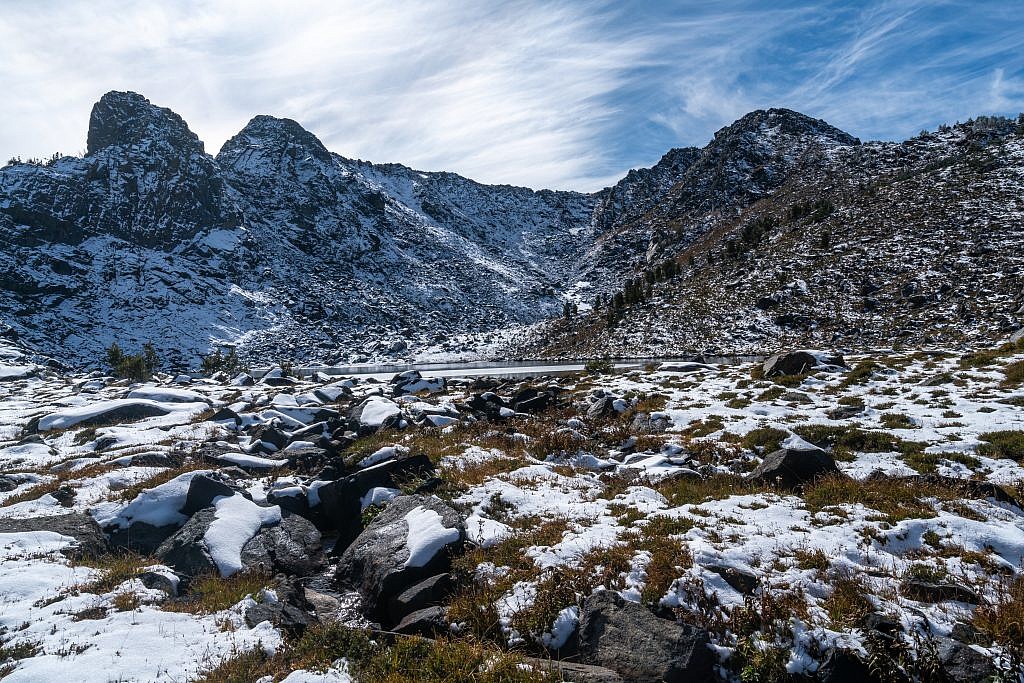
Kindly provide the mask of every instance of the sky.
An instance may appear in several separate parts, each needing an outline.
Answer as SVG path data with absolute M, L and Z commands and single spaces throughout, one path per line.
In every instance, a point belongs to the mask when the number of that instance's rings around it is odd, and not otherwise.
M 862 139 L 904 139 L 924 130 L 982 114 L 1014 115 L 1024 110 L 1024 9 L 1010 0 L 801 2 L 707 1 L 596 1 L 310 0 L 298 1 L 0 0 L 0 159 L 83 153 L 90 106 L 108 90 L 133 90 L 181 114 L 213 154 L 256 113 L 294 118 L 342 156 L 459 173 L 482 182 L 592 191 L 613 183 L 630 168 L 653 165 L 671 147 L 705 145 L 715 131 L 754 109 L 784 106 L 827 121 Z

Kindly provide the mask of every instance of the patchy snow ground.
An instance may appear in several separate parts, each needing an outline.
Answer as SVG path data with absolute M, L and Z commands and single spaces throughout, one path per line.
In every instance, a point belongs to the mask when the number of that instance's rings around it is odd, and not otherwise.
M 728 621 L 752 599 L 726 576 L 731 569 L 752 580 L 753 590 L 797 597 L 798 617 L 771 631 L 715 637 L 723 668 L 748 645 L 786 648 L 790 672 L 813 671 L 827 646 L 865 647 L 863 631 L 837 621 L 833 596 L 844 577 L 854 577 L 874 610 L 896 617 L 908 633 L 948 636 L 973 617 L 974 605 L 957 601 L 921 602 L 903 588 L 908 576 L 940 577 L 997 604 L 1024 562 L 1024 511 L 983 494 L 921 494 L 895 511 L 879 500 L 836 493 L 831 501 L 741 484 L 775 442 L 791 448 L 825 445 L 849 479 L 869 487 L 879 472 L 900 477 L 923 474 L 993 483 L 1020 497 L 1024 465 L 985 449 L 987 433 L 1024 430 L 1024 389 L 1003 382 L 1006 363 L 1024 359 L 1020 353 L 971 368 L 954 355 L 884 354 L 847 360 L 876 362 L 862 371 L 820 372 L 782 385 L 752 376 L 753 365 L 720 365 L 558 378 L 559 408 L 532 418 L 503 405 L 493 429 L 481 429 L 466 407 L 471 382 L 449 381 L 444 395 L 390 401 L 373 381 L 302 380 L 287 388 L 197 379 L 184 391 L 169 378 L 136 387 L 101 376 L 63 377 L 44 369 L 0 385 L 0 519 L 84 512 L 105 526 L 178 524 L 191 477 L 226 464 L 250 468 L 244 483 L 254 502 L 237 495 L 217 500 L 217 518 L 206 537 L 222 575 L 237 571 L 241 546 L 262 526 L 280 518 L 280 509 L 265 502 L 268 494 L 303 497 L 316 506 L 318 482 L 288 464 L 314 449 L 312 437 L 297 436 L 292 446 L 274 446 L 265 429 L 300 432 L 326 411 L 342 412 L 366 402 L 366 423 L 401 415 L 406 427 L 389 440 L 356 441 L 354 467 L 425 453 L 435 458 L 483 558 L 477 574 L 495 590 L 491 595 L 506 641 L 558 649 L 572 634 L 584 595 L 568 596 L 562 587 L 603 585 L 653 607 Z M 0 534 L 0 644 L 36 643 L 37 655 L 17 660 L 6 681 L 50 680 L 73 667 L 80 680 L 183 681 L 240 650 L 280 647 L 281 635 L 266 623 L 250 629 L 242 619 L 247 602 L 206 617 L 160 609 L 161 598 L 133 579 L 99 595 L 82 589 L 99 575 L 61 554 L 72 541 L 52 532 Z M 409 566 L 425 563 L 449 538 L 431 510 L 409 512 Z M 164 414 L 85 426 L 76 419 L 137 402 L 160 405 Z M 843 448 L 819 441 L 831 429 L 858 434 L 857 446 Z M 366 493 L 361 506 L 385 505 L 399 490 L 377 486 Z M 343 666 L 325 674 L 295 672 L 288 680 L 349 680 Z M 113 601 L 126 591 L 139 595 L 139 605 L 119 612 Z M 990 641 L 974 646 L 1002 663 L 1005 651 Z M 36 435 L 22 434 L 33 419 L 53 416 Z M 212 422 L 212 411 L 227 406 L 239 417 Z M 507 399 L 523 385 L 515 382 L 493 389 Z M 425 418 L 441 414 L 452 421 L 439 430 Z M 492 561 L 512 556 L 511 567 Z M 712 486 L 732 476 L 734 485 Z

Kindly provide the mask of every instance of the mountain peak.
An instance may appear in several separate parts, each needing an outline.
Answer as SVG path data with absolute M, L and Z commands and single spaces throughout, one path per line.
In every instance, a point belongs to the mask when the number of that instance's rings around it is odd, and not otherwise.
M 203 152 L 203 144 L 178 114 L 169 109 L 155 106 L 146 97 L 134 92 L 112 91 L 102 96 L 92 109 L 87 140 L 87 153 L 92 154 L 113 145 L 131 145 L 153 140 L 166 140 L 178 147 Z
M 290 149 L 301 150 L 318 159 L 329 163 L 331 159 L 330 153 L 317 137 L 294 120 L 266 115 L 257 115 L 243 129 L 224 144 L 218 156 L 231 155 L 247 147 L 260 147 L 282 153 Z
M 766 134 L 770 131 L 775 130 L 787 135 L 818 137 L 836 144 L 847 145 L 860 144 L 858 139 L 820 119 L 816 119 L 796 111 L 784 108 L 771 108 L 751 111 L 730 125 L 719 130 L 714 136 L 717 141 L 720 137 L 751 132 L 757 134 Z

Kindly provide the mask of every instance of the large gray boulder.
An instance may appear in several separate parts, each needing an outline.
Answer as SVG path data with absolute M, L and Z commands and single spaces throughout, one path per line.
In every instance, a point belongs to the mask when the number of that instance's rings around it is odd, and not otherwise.
M 434 466 L 426 455 L 419 454 L 411 457 L 398 457 L 357 471 L 345 477 L 320 486 L 317 490 L 318 505 L 313 510 L 320 516 L 325 525 L 337 531 L 338 537 L 335 548 L 344 549 L 356 538 L 362 529 L 362 497 L 373 488 L 388 488 L 399 489 L 410 481 L 427 478 L 433 474 Z
M 425 579 L 449 571 L 454 553 L 460 552 L 467 537 L 462 515 L 436 496 L 413 495 L 396 497 L 351 544 L 340 558 L 335 577 L 340 587 L 359 591 L 363 599 L 363 611 L 370 618 L 389 625 L 388 603 L 390 598 Z
M 0 518 L 0 533 L 15 533 L 41 531 L 50 531 L 75 539 L 76 544 L 71 550 L 73 555 L 82 556 L 95 556 L 103 554 L 108 548 L 107 541 L 100 527 L 92 517 L 79 513 L 69 513 L 69 514 L 16 519 L 8 518 Z
M 762 462 L 748 477 L 751 481 L 773 484 L 785 489 L 796 490 L 820 477 L 840 473 L 832 456 L 820 449 L 793 449 L 783 448 L 767 455 Z
M 178 573 L 187 577 L 193 577 L 216 572 L 216 565 L 205 544 L 204 537 L 215 518 L 215 508 L 209 507 L 197 512 L 179 529 L 169 537 L 156 549 L 154 556 L 173 569 Z
M 834 353 L 827 355 L 815 354 L 805 351 L 795 351 L 776 354 L 767 359 L 762 366 L 764 377 L 795 375 L 807 373 L 819 366 L 832 366 L 845 367 L 845 362 L 842 356 Z
M 581 662 L 613 669 L 626 680 L 637 683 L 685 682 L 713 680 L 715 659 L 709 647 L 709 633 L 703 629 L 657 617 L 642 605 L 624 600 L 616 591 L 600 591 L 589 596 L 584 603 L 579 624 L 579 649 Z
M 247 568 L 260 568 L 270 573 L 283 573 L 290 576 L 304 577 L 314 574 L 323 568 L 325 562 L 322 546 L 321 534 L 311 522 L 298 515 L 284 511 L 281 524 L 263 528 L 243 546 L 241 553 L 242 564 Z

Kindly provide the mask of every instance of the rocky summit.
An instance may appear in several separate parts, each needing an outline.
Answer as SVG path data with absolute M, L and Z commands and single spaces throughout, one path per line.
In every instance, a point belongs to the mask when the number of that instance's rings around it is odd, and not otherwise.
M 212 157 L 181 117 L 135 93 L 110 92 L 93 107 L 84 155 L 10 164 L 0 169 L 0 674 L 5 683 L 61 680 L 298 683 L 784 682 L 841 683 L 1024 681 L 1024 230 L 1024 119 L 983 117 L 898 142 L 863 142 L 827 123 L 783 108 L 752 112 L 719 131 L 705 148 L 676 148 L 595 194 L 483 185 L 456 175 L 342 158 L 294 120 L 257 115 Z

